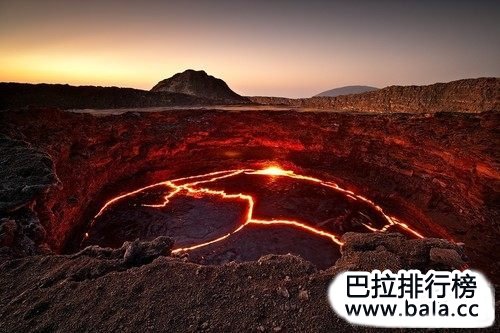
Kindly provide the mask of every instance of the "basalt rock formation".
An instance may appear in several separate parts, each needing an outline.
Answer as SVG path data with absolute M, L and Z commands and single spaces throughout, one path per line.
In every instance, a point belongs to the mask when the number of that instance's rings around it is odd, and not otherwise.
M 181 73 L 178 73 L 167 79 L 161 81 L 150 90 L 153 92 L 164 92 L 179 93 L 219 101 L 224 104 L 231 103 L 248 103 L 248 99 L 237 94 L 229 88 L 227 84 L 222 80 L 209 75 L 204 71 L 187 70 Z
M 377 90 L 360 94 L 331 97 L 317 97 L 297 99 L 292 99 L 276 97 L 250 97 L 251 101 L 258 104 L 271 105 L 283 105 L 291 107 L 370 112 L 448 112 L 452 111 L 459 112 L 470 112 L 475 113 L 496 110 L 500 110 L 500 78 L 480 78 L 478 79 L 467 79 L 424 86 L 392 86 Z

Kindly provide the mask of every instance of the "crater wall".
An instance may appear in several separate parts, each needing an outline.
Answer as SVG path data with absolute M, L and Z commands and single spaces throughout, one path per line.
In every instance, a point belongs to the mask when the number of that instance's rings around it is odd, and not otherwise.
M 2 133 L 11 138 L 27 142 L 50 155 L 62 187 L 52 187 L 37 196 L 31 205 L 46 230 L 46 240 L 52 250 L 58 253 L 74 250 L 78 236 L 105 199 L 120 192 L 149 182 L 236 166 L 253 165 L 271 162 L 328 179 L 373 199 L 388 212 L 406 221 L 420 225 L 421 230 L 430 229 L 446 238 L 465 243 L 467 253 L 474 263 L 492 272 L 499 272 L 492 257 L 499 235 L 498 197 L 499 181 L 497 138 L 498 112 L 476 114 L 454 113 L 419 114 L 376 114 L 275 111 L 271 112 L 232 112 L 212 110 L 192 110 L 155 113 L 137 112 L 120 115 L 98 116 L 50 110 L 1 113 Z

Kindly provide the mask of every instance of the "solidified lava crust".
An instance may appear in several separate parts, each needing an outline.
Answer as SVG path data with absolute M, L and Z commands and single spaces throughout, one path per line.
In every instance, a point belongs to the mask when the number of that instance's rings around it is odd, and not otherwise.
M 382 208 L 368 198 L 340 187 L 335 183 L 285 170 L 271 165 L 262 169 L 248 169 L 226 170 L 168 180 L 146 186 L 109 199 L 97 213 L 85 234 L 81 244 L 82 249 L 93 243 L 103 247 L 119 247 L 124 241 L 136 239 L 153 239 L 160 235 L 166 235 L 175 240 L 176 246 L 172 253 L 189 253 L 189 260 L 209 264 L 219 264 L 233 260 L 242 261 L 256 260 L 265 254 L 298 254 L 322 268 L 331 267 L 339 257 L 338 246 L 343 245 L 340 239 L 342 234 L 349 231 L 370 232 L 388 232 L 399 231 L 411 237 L 424 238 L 422 234 L 407 224 L 385 213 Z
M 498 214 L 498 161 L 495 131 L 498 123 L 498 112 L 475 114 L 446 113 L 426 114 L 380 114 L 270 111 L 248 112 L 231 112 L 212 110 L 192 110 L 151 113 L 134 112 L 121 115 L 100 116 L 48 110 L 1 113 L 2 133 L 13 139 L 20 139 L 51 155 L 61 187 L 48 187 L 46 191 L 33 197 L 34 202 L 25 204 L 27 209 L 32 209 L 45 229 L 46 235 L 42 243 L 57 253 L 76 252 L 79 248 L 82 237 L 103 204 L 111 198 L 149 184 L 170 179 L 222 170 L 263 167 L 272 163 L 286 170 L 336 183 L 342 188 L 371 199 L 389 215 L 396 217 L 424 235 L 430 235 L 465 243 L 465 249 L 472 266 L 481 268 L 492 280 L 499 276 L 499 254 L 494 251 L 499 239 Z M 255 230 L 246 242 L 258 239 L 262 230 Z M 213 258 L 213 262 L 224 262 L 224 258 Z M 239 210 L 234 205 L 226 209 Z M 119 238 L 113 246 L 119 247 Z M 320 265 L 330 265 L 328 260 Z M 194 204 L 185 202 L 181 206 Z

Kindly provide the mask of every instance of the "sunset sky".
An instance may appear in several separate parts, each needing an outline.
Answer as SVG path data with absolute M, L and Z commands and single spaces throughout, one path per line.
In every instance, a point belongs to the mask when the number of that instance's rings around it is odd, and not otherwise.
M 396 84 L 427 84 L 471 77 L 500 76 L 500 1 L 330 1 L 69 1 L 50 1 L 0 0 L 0 81 L 111 85 L 150 89 L 156 82 L 188 68 L 201 69 L 226 81 L 239 94 L 296 97 L 307 97 L 328 89 L 346 85 L 370 85 L 380 87 Z

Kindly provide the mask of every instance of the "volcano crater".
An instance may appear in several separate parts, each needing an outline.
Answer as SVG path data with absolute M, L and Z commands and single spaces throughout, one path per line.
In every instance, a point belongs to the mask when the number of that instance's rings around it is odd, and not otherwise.
M 119 247 L 124 242 L 136 239 L 151 240 L 159 236 L 170 236 L 175 242 L 174 254 L 188 254 L 191 261 L 206 264 L 220 264 L 230 261 L 252 261 L 268 254 L 297 254 L 323 268 L 331 267 L 340 256 L 339 249 L 342 234 L 349 231 L 364 232 L 402 232 L 411 237 L 424 238 L 421 233 L 394 217 L 386 214 L 381 207 L 371 200 L 350 190 L 342 188 L 336 183 L 282 169 L 276 165 L 260 169 L 236 169 L 219 171 L 158 182 L 117 196 L 107 201 L 94 217 L 81 242 L 81 249 L 91 244 L 103 247 Z
M 178 193 L 166 207 L 149 207 L 144 205 L 159 205 L 173 187 L 129 198 L 95 219 L 101 209 L 110 199 L 155 183 L 229 170 L 265 170 L 270 166 L 298 175 L 336 184 L 346 192 L 326 188 L 316 183 L 300 184 L 305 180 L 270 174 L 260 175 L 243 173 L 211 183 L 209 189 L 234 194 L 250 195 L 256 199 L 254 219 L 261 221 L 286 220 L 298 221 L 318 230 L 340 237 L 346 231 L 372 232 L 383 229 L 388 223 L 379 210 L 365 207 L 346 195 L 365 197 L 396 222 L 386 229 L 404 233 L 411 237 L 438 237 L 464 243 L 472 264 L 494 277 L 499 268 L 491 264 L 492 249 L 498 240 L 497 181 L 494 133 L 499 114 L 495 112 L 476 114 L 438 113 L 433 115 L 417 114 L 379 114 L 278 111 L 236 112 L 197 109 L 156 112 L 135 112 L 117 115 L 80 114 L 60 111 L 21 111 L 3 114 L 6 136 L 25 140 L 51 156 L 61 187 L 52 187 L 29 203 L 46 231 L 44 242 L 56 253 L 72 253 L 91 243 L 118 248 L 123 241 L 137 238 L 147 240 L 159 235 L 170 235 L 176 242 L 173 251 L 197 263 L 216 264 L 234 260 L 254 260 L 266 253 L 282 254 L 290 252 L 298 254 L 322 268 L 331 266 L 339 256 L 339 245 L 330 238 L 291 224 L 244 223 L 250 206 L 243 200 L 222 200 L 218 195 Z M 219 241 L 188 251 L 180 250 L 219 239 L 242 226 L 240 231 Z M 403 223 L 417 233 L 401 227 Z M 455 131 L 447 131 L 451 123 Z M 285 177 L 290 184 L 281 183 Z

